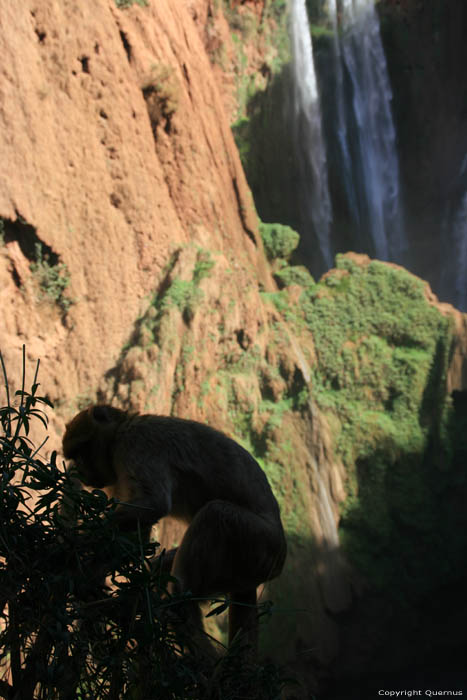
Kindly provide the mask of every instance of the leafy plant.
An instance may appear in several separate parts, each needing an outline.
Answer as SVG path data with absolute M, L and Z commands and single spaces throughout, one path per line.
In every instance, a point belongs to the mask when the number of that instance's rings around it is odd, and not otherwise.
M 61 700 L 106 698 L 121 699 L 200 700 L 204 698 L 231 700 L 248 691 L 248 697 L 259 700 L 279 697 L 283 683 L 279 669 L 270 665 L 246 664 L 241 642 L 234 644 L 224 656 L 215 661 L 200 653 L 186 629 L 186 607 L 194 602 L 190 595 L 171 595 L 166 591 L 170 578 L 157 551 L 157 543 L 143 544 L 140 533 L 135 536 L 121 534 L 114 525 L 115 502 L 98 490 L 88 492 L 77 488 L 72 474 L 59 469 L 56 452 L 46 461 L 39 455 L 44 443 L 36 449 L 29 435 L 34 422 L 47 426 L 46 406 L 51 406 L 50 400 L 39 394 L 38 363 L 30 391 L 25 390 L 25 355 L 23 347 L 23 385 L 12 400 L 2 354 L 0 360 L 5 381 L 6 403 L 0 410 L 0 657 L 0 695 L 6 698 L 57 699 Z M 213 615 L 225 608 L 229 601 L 215 601 L 220 603 Z M 104 574 L 110 574 L 111 585 L 104 585 Z
M 42 293 L 53 302 L 58 304 L 65 314 L 73 303 L 71 298 L 64 294 L 70 283 L 70 275 L 67 267 L 64 263 L 52 264 L 48 255 L 43 252 L 43 246 L 39 243 L 35 243 L 35 253 L 36 261 L 31 263 L 30 267 L 33 274 L 37 281 Z

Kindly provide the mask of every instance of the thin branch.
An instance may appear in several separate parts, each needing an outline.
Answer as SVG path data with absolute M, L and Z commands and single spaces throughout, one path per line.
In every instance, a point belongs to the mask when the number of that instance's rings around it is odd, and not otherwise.
M 20 687 L 21 663 L 20 648 L 20 644 L 18 636 L 18 631 L 16 627 L 16 622 L 15 605 L 10 600 L 8 604 L 9 630 L 11 638 L 10 653 L 11 676 L 12 676 L 13 687 Z
M 7 401 L 8 411 L 8 424 L 7 437 L 11 437 L 11 414 L 10 412 L 11 408 L 9 388 L 8 379 L 6 369 L 2 352 L 0 350 L 0 361 L 2 368 L 3 375 Z

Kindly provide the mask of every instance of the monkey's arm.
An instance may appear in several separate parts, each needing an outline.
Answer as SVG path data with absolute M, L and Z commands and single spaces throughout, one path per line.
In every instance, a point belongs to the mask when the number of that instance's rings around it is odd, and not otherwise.
M 114 492 L 115 499 L 118 503 L 115 513 L 115 518 L 120 529 L 125 530 L 135 529 L 138 519 L 142 525 L 152 525 L 170 512 L 172 507 L 172 490 L 170 472 L 163 462 L 157 465 L 157 471 L 152 464 L 147 464 L 148 457 L 138 459 L 138 453 L 125 454 L 125 459 L 115 462 L 117 477 L 117 483 Z

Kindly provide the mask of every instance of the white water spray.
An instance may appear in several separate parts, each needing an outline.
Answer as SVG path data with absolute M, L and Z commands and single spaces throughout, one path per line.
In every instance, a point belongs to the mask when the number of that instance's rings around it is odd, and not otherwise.
M 373 0 L 342 0 L 339 21 L 336 0 L 329 0 L 328 9 L 335 36 L 334 44 L 336 95 L 336 127 L 342 162 L 341 173 L 350 211 L 357 228 L 363 237 L 360 242 L 363 248 L 380 259 L 403 262 L 407 247 L 402 224 L 399 172 L 395 131 L 391 111 L 392 94 L 379 29 L 379 22 Z
M 316 236 L 323 261 L 327 269 L 331 268 L 333 260 L 330 241 L 330 227 L 332 219 L 332 212 L 328 182 L 325 146 L 322 133 L 320 104 L 314 64 L 311 35 L 305 0 L 291 0 L 290 19 L 291 38 L 293 54 L 294 90 L 293 102 L 296 151 L 300 167 L 300 180 L 303 229 L 313 229 Z M 311 236 L 305 236 L 309 242 Z

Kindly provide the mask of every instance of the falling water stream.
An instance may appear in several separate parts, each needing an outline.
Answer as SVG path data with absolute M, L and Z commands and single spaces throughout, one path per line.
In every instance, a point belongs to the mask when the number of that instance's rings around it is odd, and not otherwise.
M 328 0 L 327 5 L 330 25 L 333 30 L 332 81 L 334 87 L 332 115 L 327 130 L 328 145 L 337 153 L 336 176 L 341 185 L 355 237 L 354 248 L 381 259 L 404 263 L 407 246 L 403 229 L 396 136 L 391 110 L 392 96 L 374 0 Z M 314 63 L 312 42 L 305 0 L 291 0 L 290 20 L 293 55 L 294 121 L 295 140 L 300 171 L 301 233 L 308 241 L 308 248 L 313 250 L 313 234 L 318 243 L 325 268 L 332 266 L 333 248 L 331 243 L 332 207 L 328 184 L 326 145 L 322 129 L 320 101 Z
M 342 0 L 340 22 L 338 16 L 336 0 L 329 0 L 328 5 L 331 23 L 334 30 L 335 102 L 337 139 L 341 155 L 341 174 L 350 212 L 360 238 L 358 242 L 365 251 L 381 259 L 403 262 L 406 246 L 403 230 L 398 161 L 395 130 L 391 110 L 392 94 L 380 34 L 378 17 L 374 5 L 374 0 Z
M 325 146 L 322 133 L 320 104 L 313 55 L 311 35 L 305 0 L 291 0 L 290 24 L 293 59 L 293 78 L 294 137 L 300 172 L 300 197 L 302 228 L 308 240 L 312 238 L 313 232 L 317 240 L 323 263 L 328 270 L 333 262 L 330 239 L 330 228 L 332 217 L 332 211 L 328 183 Z

